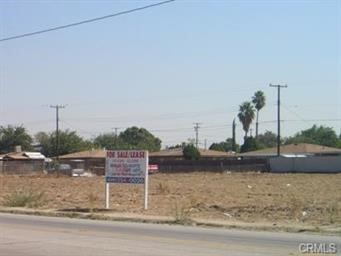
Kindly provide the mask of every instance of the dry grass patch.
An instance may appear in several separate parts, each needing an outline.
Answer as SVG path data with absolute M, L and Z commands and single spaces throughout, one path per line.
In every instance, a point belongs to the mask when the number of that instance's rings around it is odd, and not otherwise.
M 149 195 L 149 209 L 144 212 L 143 205 L 144 185 L 112 184 L 110 188 L 110 205 L 115 211 L 175 217 L 180 222 L 185 222 L 189 219 L 196 218 L 205 218 L 219 220 L 235 220 L 248 222 L 295 223 L 305 223 L 318 226 L 332 224 L 341 224 L 341 174 L 280 174 L 258 173 L 198 173 L 168 174 L 161 173 L 150 176 Z M 105 186 L 103 177 L 86 178 L 82 177 L 56 177 L 46 176 L 36 177 L 0 176 L 0 204 L 4 204 L 7 197 L 15 191 L 45 191 L 46 203 L 38 207 L 58 209 L 104 209 L 104 196 Z

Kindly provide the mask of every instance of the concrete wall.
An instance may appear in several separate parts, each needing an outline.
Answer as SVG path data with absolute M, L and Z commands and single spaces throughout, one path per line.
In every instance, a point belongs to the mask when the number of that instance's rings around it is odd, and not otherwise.
M 314 156 L 312 157 L 307 157 L 301 158 L 297 157 L 289 158 L 281 157 L 277 158 L 277 157 L 269 159 L 269 163 L 271 172 L 296 172 L 319 173 L 341 173 L 341 156 Z

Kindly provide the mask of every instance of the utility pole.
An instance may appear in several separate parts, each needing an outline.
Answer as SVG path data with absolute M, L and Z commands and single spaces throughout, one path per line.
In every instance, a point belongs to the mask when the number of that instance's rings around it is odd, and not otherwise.
M 276 85 L 270 84 L 270 87 L 277 87 L 278 93 L 277 110 L 277 131 L 278 129 L 277 136 L 277 156 L 280 156 L 280 130 L 281 132 L 280 127 L 280 92 L 281 88 L 286 88 L 289 86 L 285 85 Z
M 236 136 L 235 131 L 236 127 L 235 118 L 233 119 L 232 128 L 232 151 L 235 152 L 236 152 Z
M 198 131 L 200 127 L 200 124 L 202 123 L 193 123 L 195 124 L 194 129 L 196 133 L 196 138 L 195 142 L 196 144 L 196 148 L 199 149 L 198 146 L 199 142 L 198 135 Z
M 115 127 L 111 129 L 114 129 L 114 133 L 115 139 L 114 143 L 115 147 L 117 146 L 118 130 L 122 128 L 117 127 Z M 118 148 L 114 148 L 116 149 Z
M 114 134 L 117 139 L 118 134 L 118 130 L 122 128 L 119 127 L 118 127 L 111 128 L 114 130 Z
M 65 108 L 67 106 L 63 105 L 50 105 L 51 108 L 55 108 L 56 110 L 56 140 L 55 151 L 56 149 L 57 163 L 59 160 L 59 109 Z

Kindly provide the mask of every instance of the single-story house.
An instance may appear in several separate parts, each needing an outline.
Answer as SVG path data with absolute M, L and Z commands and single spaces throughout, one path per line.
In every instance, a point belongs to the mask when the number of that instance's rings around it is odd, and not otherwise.
M 0 173 L 5 174 L 28 174 L 43 173 L 45 166 L 45 156 L 38 152 L 12 152 L 6 154 L 0 155 Z
M 172 149 L 167 149 L 156 152 L 150 152 L 149 154 L 150 162 L 156 161 L 158 162 L 166 160 L 184 160 L 183 149 L 181 148 L 176 148 Z M 231 152 L 224 152 L 212 150 L 203 149 L 199 149 L 200 155 L 200 159 L 205 160 L 214 160 L 232 157 L 236 156 L 235 155 L 235 154 Z
M 304 143 L 300 143 L 296 144 L 282 145 L 281 144 L 280 151 L 281 156 L 286 157 L 300 157 L 315 156 L 320 155 L 318 156 L 335 155 L 341 155 L 341 149 L 319 145 Z M 245 158 L 252 157 L 271 157 L 277 155 L 277 147 L 273 147 L 271 148 L 267 148 L 259 150 L 239 154 L 237 155 Z
M 73 168 L 80 168 L 80 161 L 82 164 L 82 168 L 87 171 L 91 171 L 93 173 L 100 175 L 104 175 L 105 169 L 105 165 L 106 151 L 101 149 L 102 150 L 89 150 L 78 152 L 72 153 L 65 155 L 59 156 L 59 160 L 61 163 L 68 164 Z
M 302 143 L 297 144 L 293 144 L 281 146 L 280 157 L 277 157 L 277 147 L 248 152 L 239 155 L 245 159 L 253 159 L 262 158 L 267 160 L 271 172 L 298 172 L 321 173 L 330 173 L 341 172 L 341 149 L 312 144 Z
M 84 170 L 100 175 L 104 175 L 105 169 L 105 161 L 106 155 L 105 150 L 89 150 L 83 151 L 60 156 L 59 159 L 60 162 L 66 164 L 70 164 L 72 168 L 76 168 L 75 165 L 82 161 Z M 165 161 L 173 161 L 184 160 L 182 148 L 178 148 L 174 149 L 167 149 L 156 152 L 149 152 L 149 164 L 158 164 Z M 218 160 L 230 158 L 234 156 L 234 153 L 230 153 L 211 150 L 200 149 L 199 151 L 201 155 L 201 160 Z

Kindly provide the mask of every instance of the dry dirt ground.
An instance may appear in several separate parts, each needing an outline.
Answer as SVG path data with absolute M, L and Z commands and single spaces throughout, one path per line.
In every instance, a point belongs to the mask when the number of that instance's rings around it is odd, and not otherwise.
M 143 185 L 112 184 L 110 202 L 112 211 L 120 212 L 141 213 L 150 215 L 171 216 L 178 218 L 189 218 L 193 217 L 222 220 L 233 220 L 249 222 L 296 223 L 304 223 L 318 226 L 332 224 L 341 225 L 341 174 L 279 174 L 257 173 L 198 173 L 184 174 L 158 174 L 150 175 L 149 198 L 149 207 L 148 211 L 143 211 Z M 5 204 L 11 194 L 15 191 L 30 191 L 36 193 L 44 192 L 43 203 L 39 208 L 93 210 L 104 209 L 104 189 L 105 185 L 103 177 L 88 178 L 84 177 L 65 177 L 43 176 L 36 177 L 18 176 L 0 176 L 0 205 Z

